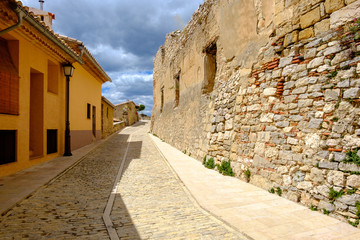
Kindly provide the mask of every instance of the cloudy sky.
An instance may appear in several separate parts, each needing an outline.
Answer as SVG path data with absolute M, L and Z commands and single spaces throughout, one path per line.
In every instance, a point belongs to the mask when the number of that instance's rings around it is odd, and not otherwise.
M 110 100 L 114 105 L 131 99 L 137 104 L 144 104 L 146 108 L 144 113 L 150 115 L 153 101 L 152 80 L 153 59 L 159 47 L 164 43 L 166 34 L 180 28 L 190 20 L 193 13 L 204 0 L 45 0 L 44 10 L 54 13 L 56 17 L 53 27 L 55 32 L 78 39 L 83 42 L 114 82 L 103 84 L 103 95 Z M 22 0 L 23 5 L 39 8 L 39 0 Z

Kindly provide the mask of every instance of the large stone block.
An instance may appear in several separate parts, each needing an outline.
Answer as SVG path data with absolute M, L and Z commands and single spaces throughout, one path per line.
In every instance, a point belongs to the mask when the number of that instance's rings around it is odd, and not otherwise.
M 332 204 L 323 200 L 320 200 L 318 207 L 320 210 L 324 209 L 331 212 L 335 211 L 335 206 Z
M 347 49 L 349 50 L 342 51 L 336 54 L 332 61 L 331 60 L 331 65 L 334 66 L 339 63 L 347 60 L 350 59 L 351 53 L 352 55 L 352 51 L 351 49 Z
M 325 92 L 325 101 L 337 101 L 340 95 L 340 89 L 327 89 Z
M 305 29 L 304 30 L 299 32 L 298 40 L 299 38 L 299 40 L 308 39 L 314 36 L 314 29 L 311 27 Z
M 338 197 L 338 201 L 339 201 L 347 205 L 352 205 L 354 206 L 357 201 L 360 201 L 360 196 L 357 194 L 353 194 L 351 195 L 344 195 L 339 198 Z
M 347 176 L 347 180 L 346 185 L 350 187 L 356 188 L 360 188 L 360 176 L 356 175 L 352 175 L 348 177 Z
M 338 163 L 336 162 L 319 162 L 319 168 L 327 169 L 331 169 L 335 170 L 338 169 Z
M 318 119 L 314 118 L 310 120 L 307 126 L 309 128 L 315 129 L 319 129 L 323 121 L 323 119 Z
M 299 31 L 295 30 L 297 31 L 294 31 L 286 35 L 284 39 L 284 47 L 286 47 L 291 44 L 297 42 L 299 38 Z
M 326 13 L 331 13 L 339 9 L 344 7 L 345 6 L 344 1 L 345 0 L 326 0 L 325 3 L 325 9 Z
M 352 163 L 343 163 L 342 161 L 339 165 L 339 169 L 342 171 L 358 172 L 360 172 L 360 166 L 357 165 Z
M 324 56 L 320 57 L 314 59 L 308 64 L 307 68 L 309 68 L 309 69 L 318 67 L 324 63 Z
M 272 96 L 276 95 L 276 93 L 277 89 L 275 88 L 265 88 L 263 94 L 264 92 L 264 96 Z
M 304 29 L 314 24 L 320 20 L 321 19 L 320 12 L 320 7 L 318 7 L 305 14 L 300 17 L 300 24 L 302 29 Z
M 319 147 L 320 143 L 320 139 L 321 139 L 319 135 L 317 134 L 308 134 L 305 138 L 305 142 L 306 146 L 311 148 L 313 149 L 317 149 Z
M 330 18 L 329 18 L 322 20 L 322 21 L 315 24 L 314 27 L 315 36 L 316 36 L 325 32 L 329 30 L 330 28 Z
M 344 186 L 344 180 L 345 182 L 344 173 L 340 171 L 329 171 L 328 175 L 327 176 L 327 181 L 331 184 L 332 184 L 336 186 Z
M 300 182 L 297 184 L 297 188 L 301 190 L 304 190 L 309 191 L 313 188 L 313 184 L 311 182 L 307 181 L 302 181 L 304 182 Z
M 310 175 L 310 179 L 312 182 L 321 183 L 324 181 L 323 171 L 315 167 L 311 169 Z
M 360 88 L 352 88 L 347 90 L 346 90 L 343 95 L 343 98 L 358 98 L 360 95 Z
M 225 130 L 229 130 L 233 129 L 233 119 L 230 119 L 226 121 L 225 124 Z

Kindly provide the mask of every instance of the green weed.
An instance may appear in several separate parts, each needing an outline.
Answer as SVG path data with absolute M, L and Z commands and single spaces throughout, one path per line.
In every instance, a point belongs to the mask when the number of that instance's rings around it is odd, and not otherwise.
M 219 172 L 224 175 L 230 176 L 234 176 L 234 174 L 232 169 L 230 160 L 226 161 L 222 161 L 220 165 L 218 164 L 216 165 Z
M 318 206 L 312 205 L 311 204 L 310 209 L 313 211 L 317 211 L 318 210 L 317 207 Z
M 249 169 L 248 168 L 245 172 L 244 170 L 244 174 L 247 181 L 251 180 L 250 179 L 251 173 Z
M 329 193 L 329 198 L 330 200 L 334 200 L 342 196 L 342 194 L 343 196 L 345 192 L 342 190 L 339 191 L 339 192 L 335 190 L 332 188 L 328 189 L 330 190 Z
M 206 162 L 206 158 L 204 158 L 204 165 L 206 168 L 213 169 L 215 168 L 215 162 L 213 158 L 211 158 L 207 161 Z
M 323 211 L 323 212 L 325 215 L 329 215 L 331 213 L 329 211 L 324 208 Z
M 356 149 L 348 151 L 346 154 L 347 158 L 343 160 L 346 163 L 353 163 L 357 165 L 360 165 L 360 158 L 357 154 L 359 149 L 357 147 Z

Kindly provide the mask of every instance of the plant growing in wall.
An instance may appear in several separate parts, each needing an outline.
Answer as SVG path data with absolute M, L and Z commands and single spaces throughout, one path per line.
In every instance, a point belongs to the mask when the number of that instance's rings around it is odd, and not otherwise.
M 230 160 L 226 161 L 222 161 L 221 164 L 216 164 L 218 170 L 221 174 L 229 176 L 234 176 L 233 170 L 232 169 Z
M 312 205 L 311 204 L 310 209 L 313 211 L 317 211 L 318 210 L 317 207 L 318 206 Z
M 330 188 L 329 191 L 329 198 L 330 200 L 334 200 L 340 197 L 346 193 L 341 189 L 340 191 L 337 191 L 332 188 Z
M 348 29 L 348 31 L 347 33 L 342 36 L 344 36 L 343 39 L 345 42 L 349 42 L 356 41 L 360 40 L 360 19 L 356 18 L 353 21 L 353 22 Z
M 360 202 L 358 201 L 356 201 L 355 206 L 357 210 L 356 214 L 359 219 L 360 217 Z M 355 227 L 356 227 L 360 224 L 359 223 L 360 220 L 358 219 L 356 219 L 355 222 L 353 222 L 349 220 L 348 219 L 348 223 Z
M 215 162 L 213 158 L 211 158 L 208 160 L 206 160 L 206 156 L 205 155 L 203 162 L 203 164 L 206 168 L 213 169 L 215 168 Z
M 249 182 L 251 174 L 250 170 L 248 169 L 244 171 L 244 174 L 247 182 Z
M 353 163 L 357 165 L 360 165 L 360 158 L 358 154 L 358 150 L 359 150 L 357 147 L 356 149 L 348 151 L 346 154 L 347 158 L 343 160 L 343 162 L 348 163 Z
M 323 212 L 325 215 L 329 215 L 331 213 L 329 211 L 324 208 L 323 207 Z
M 360 40 L 360 19 L 356 18 L 355 18 L 352 25 L 350 26 L 349 30 L 351 34 L 350 33 L 350 37 L 352 37 L 356 42 L 356 40 Z

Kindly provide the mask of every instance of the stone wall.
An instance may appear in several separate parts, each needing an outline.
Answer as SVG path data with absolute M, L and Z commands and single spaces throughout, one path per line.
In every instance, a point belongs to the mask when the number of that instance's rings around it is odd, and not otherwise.
M 344 221 L 356 222 L 358 211 L 355 206 L 360 199 L 360 159 L 356 149 L 360 147 L 360 49 L 358 36 L 360 27 L 354 26 L 353 19 L 360 16 L 360 1 L 328 0 L 285 1 L 209 0 L 200 7 L 184 30 L 169 34 L 154 59 L 154 106 L 152 116 L 152 131 L 167 142 L 199 159 L 213 157 L 218 163 L 230 159 L 236 177 L 245 179 L 245 170 L 251 171 L 250 182 L 265 189 L 281 189 L 282 196 L 308 206 L 312 206 Z M 211 68 L 215 69 L 215 78 L 211 81 Z M 212 56 L 215 60 L 216 68 L 211 66 Z

